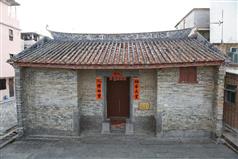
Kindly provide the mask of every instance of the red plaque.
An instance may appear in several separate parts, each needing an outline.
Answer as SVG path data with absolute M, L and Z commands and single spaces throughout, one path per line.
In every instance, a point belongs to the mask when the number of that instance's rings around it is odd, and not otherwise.
M 117 71 L 114 72 L 113 71 L 111 77 L 109 77 L 109 80 L 115 81 L 126 80 L 126 76 L 125 78 L 122 73 Z
M 96 99 L 98 100 L 102 99 L 102 79 L 100 77 L 96 77 Z
M 140 83 L 139 78 L 133 78 L 134 91 L 133 98 L 135 100 L 139 100 L 140 98 Z

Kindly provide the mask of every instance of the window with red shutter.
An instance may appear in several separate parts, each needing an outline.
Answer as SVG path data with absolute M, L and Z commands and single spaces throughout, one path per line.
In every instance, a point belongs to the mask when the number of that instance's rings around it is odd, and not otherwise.
M 186 67 L 182 68 L 179 68 L 179 83 L 197 83 L 197 68 L 195 67 Z

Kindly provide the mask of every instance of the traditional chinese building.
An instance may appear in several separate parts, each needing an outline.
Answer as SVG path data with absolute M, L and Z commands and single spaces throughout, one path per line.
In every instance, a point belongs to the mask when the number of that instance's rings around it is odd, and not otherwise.
M 78 136 L 82 134 L 102 133 L 107 134 L 119 131 L 122 133 L 139 135 L 144 134 L 151 135 L 155 134 L 159 137 L 209 137 L 213 136 L 220 137 L 222 131 L 224 82 L 225 69 L 223 65 L 225 61 L 224 55 L 211 45 L 199 34 L 190 29 L 172 31 L 124 34 L 86 34 L 51 32 L 53 39 L 43 38 L 31 47 L 12 57 L 9 61 L 15 68 L 16 76 L 16 88 L 18 115 L 18 123 L 22 134 L 30 135 Z

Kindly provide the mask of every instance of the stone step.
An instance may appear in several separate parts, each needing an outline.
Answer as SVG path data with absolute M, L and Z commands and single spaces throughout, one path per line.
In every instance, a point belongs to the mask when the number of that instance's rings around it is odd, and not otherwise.
M 226 131 L 228 132 L 225 132 L 223 133 L 223 137 L 225 141 L 225 143 L 228 147 L 232 149 L 236 152 L 238 153 L 238 139 L 237 135 L 236 135 L 233 133 Z
M 18 136 L 17 132 L 17 128 L 15 127 L 11 128 L 13 129 L 9 129 L 9 131 L 8 131 L 4 134 L 0 136 L 0 149 L 5 146 L 9 143 L 10 143 L 15 140 Z
M 111 133 L 125 133 L 125 124 L 121 125 L 117 125 L 115 126 L 116 125 L 111 125 Z

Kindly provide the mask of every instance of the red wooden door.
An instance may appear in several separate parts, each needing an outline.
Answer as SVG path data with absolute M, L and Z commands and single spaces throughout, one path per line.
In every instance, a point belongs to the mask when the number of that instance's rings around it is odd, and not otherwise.
M 109 118 L 116 117 L 129 117 L 129 108 L 130 102 L 129 91 L 130 85 L 129 78 L 128 78 L 125 80 L 114 81 L 107 79 L 107 114 Z

